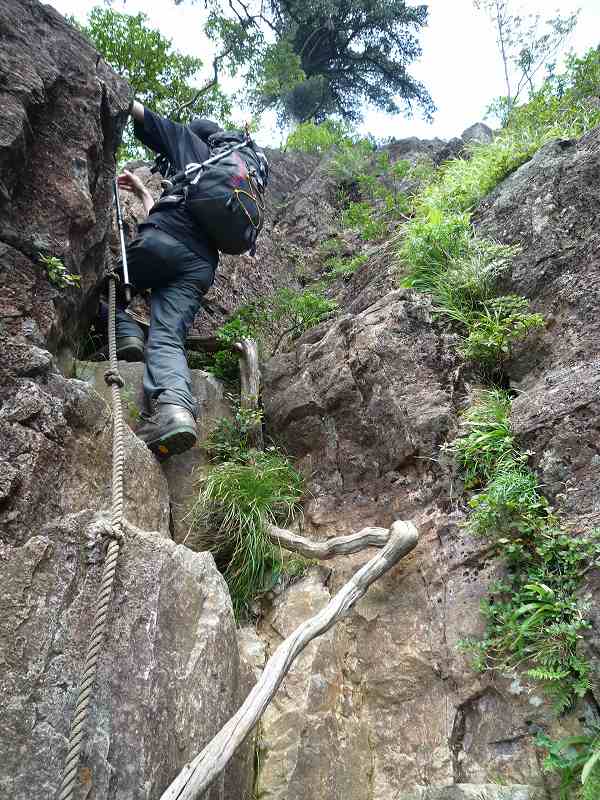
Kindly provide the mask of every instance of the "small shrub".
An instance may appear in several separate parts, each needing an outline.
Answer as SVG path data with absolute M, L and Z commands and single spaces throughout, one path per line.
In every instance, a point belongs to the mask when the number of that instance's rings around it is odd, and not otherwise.
M 49 280 L 55 287 L 60 289 L 74 286 L 79 287 L 81 279 L 80 275 L 69 273 L 61 260 L 53 256 L 45 256 L 39 252 L 39 259 L 46 271 L 47 276 Z
M 342 145 L 328 163 L 327 168 L 328 173 L 338 181 L 341 185 L 348 185 L 357 181 L 358 177 L 362 175 L 367 171 L 369 163 L 373 154 L 373 145 L 367 140 L 364 139 L 349 143 Z
M 371 204 L 365 201 L 359 202 L 351 202 L 342 214 L 342 223 L 344 227 L 357 229 L 362 239 L 366 241 L 379 239 L 383 237 L 387 230 L 387 226 L 385 222 L 376 216 Z
M 217 420 L 216 425 L 206 438 L 204 447 L 211 461 L 233 461 L 242 459 L 244 454 L 252 448 L 252 434 L 261 423 L 263 415 L 262 410 L 256 408 L 252 409 L 242 408 L 237 399 L 232 394 L 225 395 L 233 407 L 233 419 L 224 417 Z
M 339 277 L 348 277 L 353 274 L 363 265 L 368 261 L 368 256 L 360 254 L 350 258 L 345 258 L 338 256 L 330 258 L 324 263 L 327 271 L 325 279 L 329 281 L 333 280 Z
M 281 571 L 281 554 L 270 542 L 265 529 L 267 523 L 286 524 L 300 508 L 299 504 L 303 491 L 303 479 L 284 456 L 274 451 L 261 452 L 252 450 L 242 454 L 235 460 L 216 465 L 202 483 L 198 497 L 190 513 L 191 529 L 198 532 L 200 546 L 212 550 L 224 568 L 223 573 L 229 587 L 237 617 L 247 611 L 251 599 L 272 585 L 272 573 Z
M 331 256 L 340 255 L 343 250 L 344 246 L 342 241 L 338 238 L 331 238 L 321 243 L 320 248 L 321 255 L 326 257 Z
M 327 120 L 319 125 L 312 122 L 301 123 L 287 138 L 285 149 L 288 150 L 320 154 L 326 152 L 335 146 L 352 147 L 349 128 L 343 123 L 332 120 Z
M 263 350 L 271 354 L 275 353 L 286 339 L 290 340 L 298 337 L 307 330 L 328 317 L 337 310 L 338 306 L 336 302 L 328 299 L 316 286 L 299 292 L 288 288 L 283 288 L 240 309 L 232 319 L 217 332 L 217 337 L 223 341 L 230 343 L 244 337 L 257 339 Z

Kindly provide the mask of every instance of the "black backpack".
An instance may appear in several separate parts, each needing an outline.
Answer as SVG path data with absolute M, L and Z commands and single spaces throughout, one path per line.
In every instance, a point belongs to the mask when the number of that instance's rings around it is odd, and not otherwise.
M 254 254 L 257 237 L 263 225 L 265 208 L 264 197 L 268 179 L 268 162 L 263 152 L 259 150 L 249 136 L 242 133 L 221 131 L 212 135 L 207 139 L 211 156 L 203 163 L 192 163 L 166 181 L 167 188 L 152 210 L 162 210 L 175 203 L 184 202 L 192 217 L 222 252 L 236 255 L 249 251 Z

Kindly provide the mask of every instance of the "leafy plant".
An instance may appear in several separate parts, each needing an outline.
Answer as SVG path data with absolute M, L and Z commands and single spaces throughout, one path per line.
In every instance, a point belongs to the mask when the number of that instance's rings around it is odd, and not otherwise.
M 305 122 L 298 125 L 289 135 L 286 142 L 285 149 L 295 151 L 313 153 L 324 153 L 336 146 L 342 147 L 342 152 L 350 148 L 351 142 L 349 128 L 347 124 L 328 119 L 318 125 L 313 122 Z
M 584 572 L 600 558 L 600 537 L 596 532 L 587 539 L 572 536 L 561 528 L 540 487 L 538 478 L 527 466 L 527 454 L 518 451 L 509 423 L 510 397 L 497 388 L 483 393 L 478 401 L 464 416 L 463 433 L 447 449 L 453 452 L 464 474 L 466 487 L 480 489 L 468 501 L 472 511 L 466 524 L 475 534 L 490 537 L 507 563 L 507 576 L 490 588 L 490 598 L 481 604 L 488 627 L 483 641 L 466 641 L 463 646 L 473 654 L 475 667 L 481 670 L 492 669 L 505 672 L 524 667 L 528 676 L 542 683 L 560 712 L 589 689 L 589 666 L 579 651 L 582 634 L 590 626 L 585 616 L 586 608 L 576 597 Z
M 178 122 L 187 123 L 196 115 L 218 117 L 226 125 L 229 121 L 231 106 L 230 101 L 221 91 L 217 82 L 208 86 L 206 91 L 200 92 L 195 84 L 204 65 L 200 59 L 179 53 L 173 49 L 171 40 L 162 36 L 158 29 L 149 28 L 147 15 L 140 13 L 133 15 L 119 12 L 99 5 L 92 9 L 84 25 L 71 20 L 103 56 L 108 64 L 120 75 L 127 80 L 138 100 L 156 112 Z M 124 160 L 145 157 L 146 151 L 135 139 L 132 130 L 127 129 L 124 134 L 123 144 L 120 151 L 120 160 Z
M 579 800 L 596 800 L 600 794 L 600 730 L 594 729 L 588 734 L 567 737 L 554 741 L 544 734 L 539 734 L 536 739 L 537 746 L 547 751 L 544 763 L 545 770 L 549 772 L 558 772 L 560 776 L 560 800 L 574 800 L 575 795 Z
M 380 239 L 384 236 L 387 230 L 387 225 L 382 219 L 377 217 L 370 203 L 364 201 L 359 202 L 351 202 L 344 211 L 342 217 L 342 222 L 345 227 L 357 229 L 362 239 L 367 241 L 371 240 Z
M 327 272 L 325 280 L 330 281 L 340 277 L 347 277 L 353 274 L 363 265 L 368 261 L 368 256 L 360 254 L 350 258 L 344 258 L 340 256 L 335 256 L 326 260 L 325 265 Z
M 63 262 L 59 258 L 52 256 L 46 256 L 39 252 L 39 259 L 46 271 L 47 276 L 50 282 L 57 288 L 65 288 L 73 286 L 79 287 L 81 279 L 80 275 L 69 273 Z
M 368 139 L 360 139 L 356 141 L 348 141 L 342 144 L 327 164 L 327 171 L 333 177 L 342 185 L 348 185 L 358 180 L 367 170 L 371 159 L 373 155 L 373 145 Z
M 212 461 L 229 461 L 242 459 L 244 454 L 252 448 L 252 435 L 257 426 L 261 424 L 263 415 L 262 410 L 257 408 L 248 409 L 242 407 L 236 397 L 228 393 L 226 397 L 229 401 L 233 409 L 233 418 L 222 417 L 218 419 L 215 426 L 206 438 L 204 448 Z
M 266 524 L 286 524 L 300 508 L 299 502 L 303 492 L 303 479 L 284 456 L 273 450 L 262 452 L 252 450 L 238 453 L 235 459 L 216 465 L 202 483 L 197 499 L 190 513 L 191 528 L 199 532 L 200 546 L 213 551 L 223 568 L 223 573 L 229 587 L 235 612 L 239 616 L 247 611 L 252 598 L 272 585 L 274 572 L 281 572 L 281 554 L 270 542 L 265 529 Z
M 513 344 L 525 338 L 533 329 L 545 326 L 542 315 L 528 312 L 529 302 L 524 298 L 512 295 L 495 298 L 484 303 L 481 309 L 466 317 L 468 333 L 464 341 L 459 348 L 465 358 L 480 362 L 484 367 L 495 369 L 511 355 Z

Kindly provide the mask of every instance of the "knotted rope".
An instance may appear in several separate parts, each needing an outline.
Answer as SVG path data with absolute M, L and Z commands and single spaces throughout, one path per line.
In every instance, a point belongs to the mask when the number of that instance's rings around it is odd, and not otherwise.
M 125 384 L 118 370 L 116 347 L 116 275 L 109 272 L 109 315 L 108 330 L 110 367 L 105 374 L 105 381 L 111 387 L 113 420 L 113 456 L 111 524 L 104 532 L 109 538 L 101 584 L 96 603 L 96 612 L 81 679 L 69 737 L 69 745 L 58 800 L 71 800 L 74 793 L 87 715 L 96 675 L 98 656 L 104 640 L 109 606 L 120 546 L 123 539 L 123 472 L 124 460 L 123 423 L 120 388 Z

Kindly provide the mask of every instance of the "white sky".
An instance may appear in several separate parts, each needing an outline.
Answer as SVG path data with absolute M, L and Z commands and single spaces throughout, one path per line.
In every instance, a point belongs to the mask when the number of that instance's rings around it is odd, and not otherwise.
M 429 124 L 418 117 L 407 119 L 400 115 L 392 116 L 373 110 L 367 111 L 361 131 L 379 137 L 394 136 L 398 138 L 413 136 L 448 139 L 459 134 L 468 126 L 481 119 L 485 108 L 494 97 L 505 94 L 502 69 L 496 49 L 494 33 L 490 22 L 474 8 L 472 0 L 422 0 L 429 8 L 429 23 L 421 36 L 423 55 L 410 72 L 425 84 L 438 108 L 433 123 Z M 172 0 L 114 0 L 112 9 L 133 14 L 142 11 L 148 15 L 150 24 L 172 40 L 176 50 L 201 58 L 208 66 L 211 62 L 210 44 L 201 33 L 206 14 L 202 0 L 193 3 L 187 0 L 177 7 Z M 563 15 L 581 9 L 578 25 L 570 41 L 570 46 L 579 54 L 600 43 L 600 0 L 560 0 L 559 12 Z M 101 4 L 101 0 L 50 0 L 50 4 L 63 14 L 71 14 L 83 21 L 92 7 Z M 557 11 L 558 0 L 519 0 L 519 9 L 526 13 L 538 13 L 549 18 Z M 275 129 L 272 115 L 265 115 L 263 126 L 256 137 L 261 144 L 279 145 L 283 135 Z

